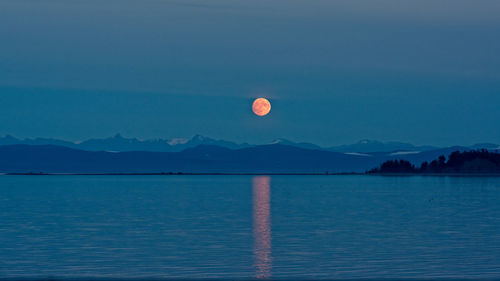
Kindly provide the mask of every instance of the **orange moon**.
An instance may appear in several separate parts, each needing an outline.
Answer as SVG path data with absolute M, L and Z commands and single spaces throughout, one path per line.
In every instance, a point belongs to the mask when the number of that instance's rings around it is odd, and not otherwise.
M 263 116 L 267 115 L 270 111 L 271 109 L 271 105 L 269 101 L 267 99 L 263 98 L 258 98 L 253 102 L 252 106 L 252 110 L 255 114 L 259 116 Z

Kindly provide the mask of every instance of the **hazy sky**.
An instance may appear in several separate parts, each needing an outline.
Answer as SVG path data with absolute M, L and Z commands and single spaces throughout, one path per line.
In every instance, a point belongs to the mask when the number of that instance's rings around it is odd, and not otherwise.
M 0 0 L 0 135 L 11 134 L 20 137 L 54 137 L 73 140 L 108 136 L 119 132 L 126 136 L 145 138 L 189 137 L 195 134 L 238 141 L 265 142 L 279 137 L 328 145 L 354 142 L 360 139 L 396 140 L 422 144 L 445 145 L 500 141 L 500 0 L 343 1 L 327 0 L 177 0 Z M 272 104 L 271 114 L 264 118 L 255 116 L 250 112 L 251 98 L 267 96 Z

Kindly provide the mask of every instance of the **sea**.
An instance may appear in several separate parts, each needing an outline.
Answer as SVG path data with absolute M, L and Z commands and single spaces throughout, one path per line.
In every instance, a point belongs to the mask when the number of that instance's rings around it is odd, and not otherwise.
M 0 278 L 47 279 L 95 278 L 100 279 L 287 279 L 315 280 L 379 278 L 386 279 L 500 279 L 500 177 L 333 175 L 165 175 L 152 176 L 132 175 L 111 176 L 41 175 L 2 175 L 0 179 Z

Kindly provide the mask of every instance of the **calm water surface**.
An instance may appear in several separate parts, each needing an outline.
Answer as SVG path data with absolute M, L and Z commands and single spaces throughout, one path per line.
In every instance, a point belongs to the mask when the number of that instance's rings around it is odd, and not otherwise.
M 83 176 L 0 176 L 0 277 L 89 277 L 226 278 L 230 277 L 253 278 L 323 278 L 476 277 L 491 278 L 500 277 L 500 178 L 478 177 L 388 177 L 366 176 Z

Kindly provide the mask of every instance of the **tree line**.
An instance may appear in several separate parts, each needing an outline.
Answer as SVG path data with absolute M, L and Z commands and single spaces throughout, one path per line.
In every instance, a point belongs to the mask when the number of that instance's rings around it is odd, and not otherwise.
M 447 158 L 443 155 L 430 162 L 425 161 L 418 167 L 405 160 L 390 160 L 383 163 L 378 167 L 370 170 L 366 173 L 500 173 L 500 153 L 497 151 L 493 152 L 483 149 L 482 150 L 464 151 L 465 152 L 456 151 L 451 153 Z

